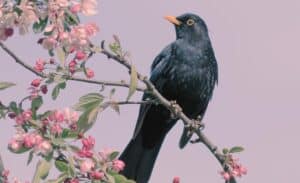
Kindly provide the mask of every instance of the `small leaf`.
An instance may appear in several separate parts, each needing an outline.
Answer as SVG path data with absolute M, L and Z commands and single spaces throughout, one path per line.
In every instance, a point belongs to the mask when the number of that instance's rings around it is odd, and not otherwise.
M 68 172 L 69 168 L 69 166 L 67 162 L 59 160 L 55 160 L 55 167 L 61 172 Z
M 110 171 L 108 175 L 112 176 L 114 178 L 114 182 L 117 183 L 136 183 L 132 180 L 130 180 L 126 178 L 126 177 L 115 172 Z
M 51 168 L 52 164 L 52 163 L 43 159 L 41 159 L 37 164 L 37 165 L 34 177 L 32 182 L 35 183 L 39 183 L 43 178 L 43 180 L 48 176 L 50 168 Z
M 14 102 L 10 102 L 9 107 L 10 110 L 17 114 L 19 113 L 19 110 L 17 106 L 17 103 L 13 101 Z
M 16 151 L 11 149 L 9 146 L 8 149 L 12 152 L 17 154 L 21 154 L 30 150 L 30 148 L 22 147 Z
M 60 89 L 59 85 L 56 85 L 53 90 L 52 93 L 52 99 L 55 100 L 57 99 L 58 95 L 59 95 Z
M 40 96 L 36 97 L 36 98 L 32 100 L 31 107 L 32 110 L 35 111 L 39 109 L 43 103 L 43 100 L 41 96 Z
M 33 158 L 34 153 L 33 149 L 32 151 L 30 151 L 27 162 L 27 166 L 31 163 Z
M 64 139 L 60 138 L 55 138 L 51 140 L 52 143 L 57 146 L 62 147 L 66 145 L 66 143 Z
M 227 154 L 229 151 L 229 149 L 227 148 L 225 148 L 222 150 L 223 154 Z
M 47 17 L 44 19 L 39 18 L 39 21 L 34 23 L 33 25 L 33 29 L 34 33 L 41 33 L 43 30 L 44 32 L 44 30 L 47 25 L 48 21 L 48 17 Z
M 3 90 L 10 87 L 15 86 L 15 84 L 10 82 L 0 82 L 0 90 Z
M 46 183 L 63 183 L 68 177 L 68 175 L 64 173 L 65 174 L 61 174 L 57 179 L 53 180 L 53 179 L 46 181 Z
M 116 151 L 116 152 L 111 153 L 109 157 L 110 160 L 114 160 L 116 157 L 117 159 L 117 157 L 119 154 L 120 153 Z
M 78 132 L 75 132 L 69 129 L 64 129 L 61 136 L 63 138 L 72 138 L 73 139 L 78 137 Z
M 98 93 L 90 93 L 81 97 L 80 97 L 79 101 L 73 108 L 76 110 L 80 111 L 84 111 L 88 110 L 92 108 L 98 107 L 101 103 L 103 101 L 104 97 Z
M 127 97 L 127 101 L 129 100 L 131 96 L 135 93 L 137 86 L 138 82 L 138 78 L 136 69 L 135 68 L 133 64 L 131 67 L 130 85 L 129 90 L 129 92 Z
M 234 146 L 236 147 L 232 147 L 229 151 L 229 153 L 236 153 L 244 151 L 244 148 L 239 146 Z

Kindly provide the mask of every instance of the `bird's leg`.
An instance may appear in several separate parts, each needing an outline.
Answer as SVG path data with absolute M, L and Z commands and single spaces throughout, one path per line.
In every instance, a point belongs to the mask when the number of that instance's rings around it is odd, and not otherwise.
M 192 124 L 186 126 L 186 128 L 190 129 L 189 130 L 189 134 L 187 135 L 192 135 L 195 131 L 199 130 L 203 130 L 205 128 L 205 124 L 203 123 L 202 122 L 202 116 L 199 115 L 197 118 L 198 119 L 193 119 L 192 122 Z M 194 140 L 189 141 L 192 143 L 197 143 L 202 141 L 200 140 L 202 139 L 198 138 Z

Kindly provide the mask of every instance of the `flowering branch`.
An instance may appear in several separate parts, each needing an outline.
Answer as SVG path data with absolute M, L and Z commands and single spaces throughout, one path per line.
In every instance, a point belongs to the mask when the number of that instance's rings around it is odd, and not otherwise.
M 81 82 L 87 83 L 96 84 L 104 86 L 108 86 L 125 87 L 129 88 L 131 86 L 125 81 L 113 81 L 97 80 L 87 79 L 79 77 L 73 76 L 66 75 L 62 76 L 69 80 Z M 0 45 L 3 50 L 15 60 L 15 62 L 19 64 L 36 75 L 43 78 L 49 78 L 50 76 L 42 72 L 39 72 L 34 69 L 34 68 L 23 61 L 18 57 L 7 47 L 0 41 Z M 145 88 L 141 87 L 137 87 L 137 90 L 140 91 L 145 91 Z

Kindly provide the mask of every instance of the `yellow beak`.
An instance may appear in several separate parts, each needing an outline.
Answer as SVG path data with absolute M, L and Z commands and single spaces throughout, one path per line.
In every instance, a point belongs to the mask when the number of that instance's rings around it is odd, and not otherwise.
M 171 16 L 165 16 L 165 19 L 174 24 L 178 26 L 182 24 L 183 23 L 176 18 L 177 17 Z

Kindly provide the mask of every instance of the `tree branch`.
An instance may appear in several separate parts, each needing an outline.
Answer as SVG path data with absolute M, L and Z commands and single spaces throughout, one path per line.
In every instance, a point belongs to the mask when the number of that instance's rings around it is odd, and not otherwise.
M 184 124 L 185 127 L 193 128 L 192 129 L 197 135 L 199 139 L 199 142 L 201 142 L 208 148 L 218 161 L 226 172 L 230 168 L 225 165 L 224 167 L 224 157 L 222 153 L 218 150 L 217 146 L 212 143 L 208 138 L 200 129 L 195 127 L 194 122 L 194 121 L 188 118 L 182 111 L 179 105 L 174 105 L 174 103 L 170 101 L 163 97 L 160 93 L 146 76 L 144 76 L 138 72 L 137 73 L 138 79 L 143 82 L 147 86 L 148 90 L 159 102 L 161 104 L 171 111 L 172 113 L 176 115 L 176 117 L 180 118 Z M 101 47 L 102 48 L 101 53 L 126 67 L 129 71 L 130 73 L 131 71 L 131 65 L 129 61 L 122 57 L 116 55 L 112 53 L 105 48 L 105 42 L 103 41 L 102 40 Z M 231 177 L 230 183 L 236 183 L 235 177 Z
M 78 77 L 74 76 L 63 76 L 68 80 L 69 80 L 87 83 L 96 84 L 105 86 L 109 86 L 124 87 L 129 88 L 130 86 L 131 85 L 124 81 L 112 81 L 96 80 L 92 80 Z M 31 72 L 40 77 L 45 78 L 49 78 L 49 75 L 41 72 L 37 72 L 33 67 L 27 64 L 18 57 L 7 47 L 0 41 L 0 47 L 9 55 L 15 60 L 15 62 L 19 64 Z M 143 87 L 137 87 L 137 90 L 140 91 L 145 91 L 145 88 Z

